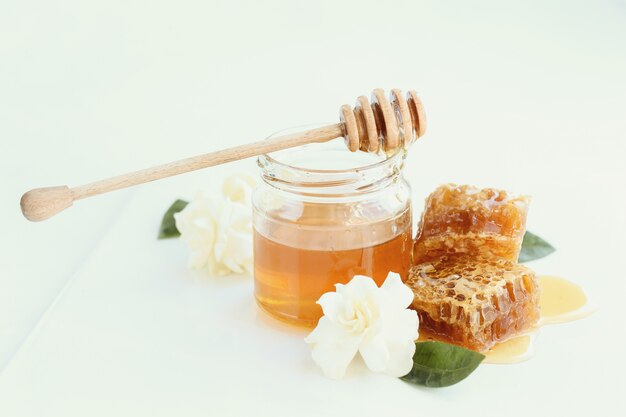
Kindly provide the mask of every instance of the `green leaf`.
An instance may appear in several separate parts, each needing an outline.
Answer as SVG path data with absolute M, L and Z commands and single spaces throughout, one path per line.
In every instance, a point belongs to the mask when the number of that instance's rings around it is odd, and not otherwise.
M 445 387 L 453 385 L 464 379 L 475 370 L 485 357 L 480 353 L 454 345 L 436 341 L 427 341 L 423 342 L 416 342 L 416 349 L 413 359 L 413 368 L 409 373 L 401 378 L 405 381 L 419 385 L 430 387 Z
M 164 239 L 176 237 L 180 236 L 180 233 L 176 227 L 175 219 L 174 218 L 174 214 L 180 212 L 187 206 L 188 202 L 180 199 L 178 199 L 171 205 L 165 213 L 162 220 L 159 231 L 158 235 L 158 239 Z
M 552 253 L 556 250 L 553 246 L 538 236 L 528 231 L 524 235 L 522 246 L 519 257 L 519 262 L 526 262 L 545 257 L 546 256 Z

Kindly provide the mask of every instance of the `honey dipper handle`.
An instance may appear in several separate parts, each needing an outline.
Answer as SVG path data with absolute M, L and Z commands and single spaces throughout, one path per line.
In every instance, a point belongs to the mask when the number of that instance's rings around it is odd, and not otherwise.
M 74 201 L 132 186 L 229 162 L 310 143 L 325 142 L 343 136 L 343 124 L 340 123 L 283 136 L 260 141 L 188 158 L 106 179 L 71 188 L 64 186 L 50 187 L 33 189 L 23 195 L 20 202 L 23 215 L 29 220 L 34 221 L 46 220 L 61 211 L 71 206 Z

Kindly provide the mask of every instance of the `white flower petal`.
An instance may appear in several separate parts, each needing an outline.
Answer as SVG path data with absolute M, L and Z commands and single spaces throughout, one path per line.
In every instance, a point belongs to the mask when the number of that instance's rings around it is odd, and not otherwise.
M 411 340 L 400 341 L 386 344 L 389 351 L 389 360 L 386 369 L 383 371 L 388 375 L 396 377 L 400 377 L 409 373 L 413 366 L 413 357 L 416 347 L 415 342 Z
M 228 275 L 232 273 L 232 270 L 231 270 L 222 263 L 214 261 L 208 264 L 208 272 L 212 275 L 221 276 Z
M 363 341 L 359 347 L 359 351 L 367 366 L 371 370 L 375 372 L 381 372 L 387 369 L 390 359 L 390 353 L 383 336 L 379 335 Z
M 321 296 L 317 302 L 321 306 L 324 315 L 330 320 L 335 320 L 337 316 L 340 312 L 344 305 L 344 299 L 342 295 L 335 292 L 327 292 Z
M 251 194 L 256 184 L 256 180 L 255 177 L 247 173 L 239 173 L 228 177 L 224 181 L 222 185 L 222 192 L 225 197 L 232 201 L 244 203 L 249 203 Z
M 319 321 L 317 326 L 314 330 L 305 340 L 311 347 L 313 360 L 322 370 L 327 377 L 334 379 L 340 379 L 345 375 L 346 369 L 357 353 L 362 336 L 356 335 L 346 334 L 341 326 L 336 323 L 332 322 L 323 316 Z
M 400 275 L 390 271 L 387 277 L 381 287 L 381 291 L 387 294 L 390 299 L 393 300 L 394 305 L 395 305 L 402 309 L 406 308 L 413 302 L 414 294 L 412 290 L 402 282 Z
M 242 273 L 246 269 L 247 265 L 252 259 L 252 255 L 251 251 L 252 243 L 249 239 L 236 233 L 231 231 L 229 235 L 221 257 L 220 262 L 236 273 Z M 250 251 L 237 250 L 242 247 L 250 247 Z
M 381 336 L 384 340 L 389 352 L 390 359 L 384 372 L 393 376 L 402 376 L 409 372 L 413 363 L 412 358 L 415 351 L 415 341 L 418 337 L 419 320 L 416 311 L 405 309 L 405 310 L 390 312 L 382 319 L 381 332 Z
M 383 319 L 382 332 L 385 336 L 385 339 L 390 341 L 407 339 L 413 341 L 417 339 L 419 335 L 419 319 L 416 311 L 408 309 L 403 310 L 388 314 Z
M 355 275 L 350 281 L 349 283 L 344 285 L 340 284 L 336 284 L 336 292 L 344 295 L 351 298 L 361 299 L 366 297 L 374 291 L 379 290 L 374 280 L 370 277 L 359 275 Z

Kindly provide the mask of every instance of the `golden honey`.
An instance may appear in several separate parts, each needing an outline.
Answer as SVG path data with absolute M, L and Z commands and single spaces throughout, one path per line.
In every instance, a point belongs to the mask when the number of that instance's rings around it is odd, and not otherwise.
M 271 314 L 283 320 L 313 327 L 322 315 L 321 307 L 316 302 L 322 294 L 335 290 L 335 283 L 346 283 L 355 275 L 371 276 L 380 287 L 390 271 L 399 273 L 404 281 L 407 276 L 411 262 L 410 255 L 412 243 L 411 227 L 408 227 L 390 240 L 371 246 L 360 246 L 350 249 L 309 249 L 290 246 L 270 239 L 255 231 L 254 242 L 255 262 L 254 267 L 256 299 L 262 308 Z
M 483 352 L 486 357 L 483 363 L 494 364 L 512 364 L 525 361 L 531 358 L 533 354 L 533 345 L 536 335 L 534 332 L 529 334 L 518 336 L 503 342 L 498 343 L 487 352 Z
M 540 304 L 541 314 L 540 325 L 547 324 L 554 324 L 566 322 L 582 318 L 590 314 L 591 310 L 587 296 L 582 288 L 574 283 L 562 278 L 544 275 L 539 277 L 541 291 Z

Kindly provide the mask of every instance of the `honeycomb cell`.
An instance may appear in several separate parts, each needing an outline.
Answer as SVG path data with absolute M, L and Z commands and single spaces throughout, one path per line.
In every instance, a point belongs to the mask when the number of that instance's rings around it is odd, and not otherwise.
M 411 307 L 417 310 L 420 320 L 420 328 L 431 332 L 444 339 L 477 351 L 485 351 L 498 342 L 508 339 L 533 327 L 541 317 L 539 304 L 540 288 L 534 272 L 525 266 L 491 255 L 464 255 L 443 256 L 436 260 L 422 263 L 414 266 L 406 283 L 413 290 L 415 297 Z
M 524 234 L 529 201 L 528 196 L 514 196 L 505 191 L 490 188 L 480 189 L 467 185 L 446 184 L 439 187 L 427 198 L 424 211 L 420 223 L 413 253 L 414 263 L 420 263 L 440 258 L 441 256 L 455 254 L 460 255 L 465 254 L 478 256 L 493 255 L 516 263 Z

